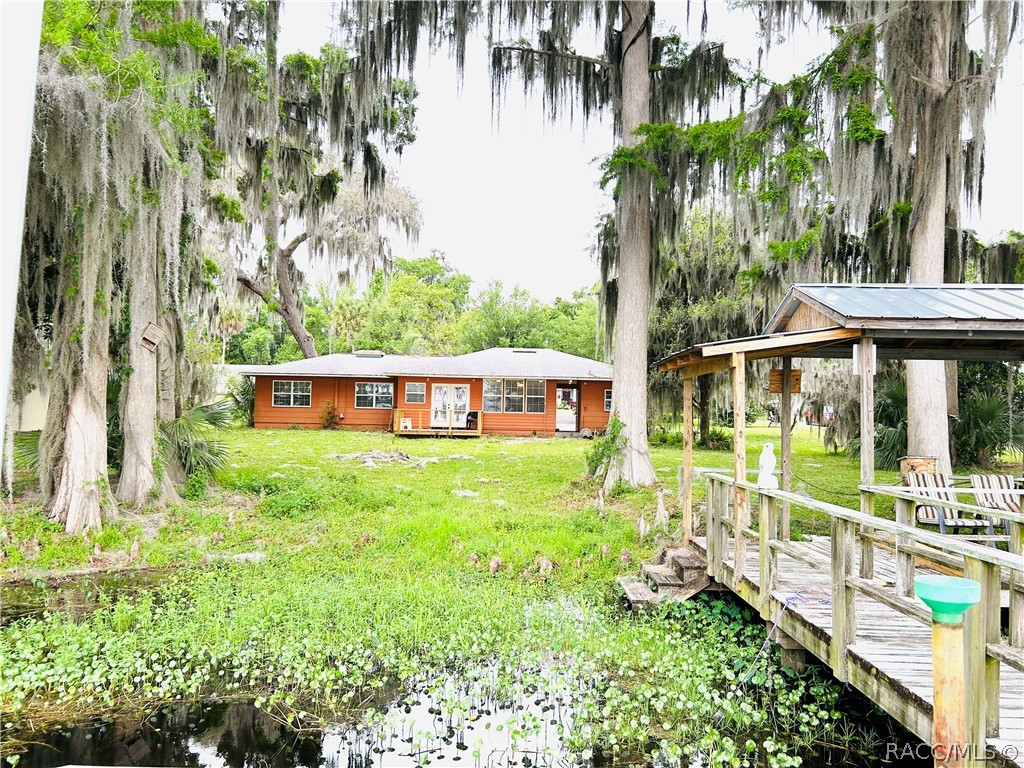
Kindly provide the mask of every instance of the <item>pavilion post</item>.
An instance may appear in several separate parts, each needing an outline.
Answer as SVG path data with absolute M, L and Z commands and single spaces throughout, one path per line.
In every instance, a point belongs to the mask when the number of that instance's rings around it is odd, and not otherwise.
M 684 439 L 682 483 L 680 489 L 683 520 L 683 542 L 685 546 L 693 539 L 693 514 L 692 510 L 693 492 L 693 378 L 683 378 L 683 405 Z
M 780 405 L 781 449 L 781 489 L 787 492 L 791 490 L 791 439 L 792 417 L 792 357 L 783 357 L 782 362 L 782 373 Z M 781 538 L 787 542 L 790 538 L 790 504 L 787 500 L 781 503 Z
M 746 480 L 746 446 L 745 423 L 746 399 L 745 364 L 745 352 L 732 353 L 733 383 L 734 441 L 733 530 L 734 564 L 734 590 L 740 587 L 744 574 L 746 554 L 746 541 L 745 532 L 749 523 L 749 511 L 747 505 L 747 491 L 739 485 Z
M 859 342 L 860 404 L 861 423 L 860 430 L 860 484 L 866 486 L 874 485 L 875 476 L 874 377 L 875 373 L 874 344 L 872 337 L 864 337 Z M 860 558 L 860 578 L 873 579 L 873 565 L 874 545 L 871 539 L 862 536 Z M 860 510 L 863 515 L 874 515 L 874 494 L 862 490 L 860 498 Z M 868 526 L 862 526 L 861 533 L 870 533 L 872 529 Z

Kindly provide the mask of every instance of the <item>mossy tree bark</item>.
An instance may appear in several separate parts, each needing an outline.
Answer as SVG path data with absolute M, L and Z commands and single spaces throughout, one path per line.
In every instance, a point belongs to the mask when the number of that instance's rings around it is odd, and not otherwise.
M 610 489 L 620 480 L 636 486 L 650 486 L 657 480 L 649 452 L 647 416 L 647 357 L 650 308 L 650 272 L 652 231 L 651 208 L 651 179 L 648 171 L 632 166 L 624 176 L 618 202 L 619 242 L 616 320 L 614 335 L 613 411 L 623 423 L 624 449 L 611 462 L 605 478 L 605 487 Z M 622 143 L 632 147 L 639 141 L 634 129 L 651 120 L 650 91 L 650 59 L 652 4 L 649 0 L 633 0 L 622 3 L 623 20 L 620 65 Z
M 922 32 L 927 38 L 929 84 L 918 112 L 920 121 L 915 159 L 915 199 L 918 203 L 910 224 L 910 283 L 941 284 L 944 280 L 945 227 L 947 214 L 947 142 L 942 134 L 944 98 L 950 87 L 949 74 L 952 17 L 947 3 L 935 3 L 921 9 L 929 17 Z M 952 471 L 949 444 L 948 409 L 945 362 L 940 360 L 908 360 L 907 371 L 908 450 L 910 455 L 933 456 L 937 458 L 937 471 L 948 475 Z

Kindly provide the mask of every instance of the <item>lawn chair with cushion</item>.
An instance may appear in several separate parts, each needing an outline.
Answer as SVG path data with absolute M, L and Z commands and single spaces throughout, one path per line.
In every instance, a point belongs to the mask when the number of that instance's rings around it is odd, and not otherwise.
M 916 518 L 919 525 L 938 526 L 940 533 L 962 530 L 986 530 L 989 535 L 993 535 L 993 526 L 990 519 L 962 517 L 960 510 L 919 502 L 916 505 Z M 910 472 L 905 475 L 907 484 L 917 495 L 938 501 L 957 502 L 957 496 L 950 479 L 943 474 Z
M 995 510 L 1020 514 L 1021 510 L 1020 498 L 1005 492 L 1015 490 L 1014 478 L 1010 475 L 999 474 L 989 475 L 971 475 L 972 487 L 977 490 L 976 499 L 977 505 Z M 1009 520 L 992 517 L 993 527 L 999 527 L 1005 524 L 1007 535 L 1011 534 Z

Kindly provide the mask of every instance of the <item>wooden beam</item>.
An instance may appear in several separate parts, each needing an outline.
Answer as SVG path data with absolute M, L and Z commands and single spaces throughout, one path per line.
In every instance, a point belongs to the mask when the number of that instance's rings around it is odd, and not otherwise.
M 729 341 L 703 346 L 700 351 L 704 357 L 710 357 L 767 350 L 784 350 L 792 347 L 858 338 L 864 335 L 864 330 L 857 328 L 847 328 L 838 327 L 817 331 L 756 337 L 746 340 Z
M 683 530 L 684 546 L 690 543 L 693 537 L 692 509 L 693 439 L 693 382 L 691 378 L 685 378 L 683 382 L 683 411 L 684 433 L 683 468 L 683 483 L 679 490 L 681 494 L 683 521 Z
M 745 423 L 746 390 L 745 371 L 745 355 L 740 352 L 732 355 L 733 376 L 734 448 L 734 477 L 736 481 L 746 481 L 746 446 Z M 746 543 L 743 531 L 748 527 L 749 513 L 747 506 L 747 492 L 739 482 L 734 482 L 733 491 L 734 514 L 733 518 L 734 558 L 734 588 L 738 587 L 744 576 L 746 553 Z
M 728 369 L 731 365 L 731 359 L 727 357 L 707 360 L 702 360 L 694 362 L 680 369 L 680 376 L 685 379 L 692 379 L 700 376 L 723 371 Z
M 791 388 L 792 382 L 792 357 L 784 357 L 782 361 L 782 391 L 780 399 L 780 415 L 781 439 L 780 443 L 781 459 L 781 488 L 785 491 L 791 490 L 791 460 L 792 396 Z M 781 538 L 787 542 L 790 538 L 790 505 L 788 501 L 783 501 L 781 505 Z
M 874 485 L 875 467 L 874 441 L 875 437 L 874 410 L 874 343 L 871 337 L 860 339 L 859 346 L 860 376 L 860 405 L 861 423 L 860 434 L 861 440 L 860 449 L 860 485 L 865 486 Z M 861 538 L 860 577 L 866 579 L 873 579 L 874 544 L 869 538 Z M 862 490 L 860 498 L 860 510 L 864 515 L 874 516 L 874 494 Z M 862 527 L 861 532 L 870 534 L 871 528 Z

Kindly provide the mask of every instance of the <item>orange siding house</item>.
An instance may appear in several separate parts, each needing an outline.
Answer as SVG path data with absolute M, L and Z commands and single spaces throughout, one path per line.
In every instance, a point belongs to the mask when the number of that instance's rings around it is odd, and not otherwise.
M 523 435 L 594 434 L 606 428 L 610 414 L 612 368 L 607 364 L 551 350 L 498 348 L 454 357 L 427 357 L 392 355 L 372 352 L 332 355 L 269 366 L 234 366 L 236 372 L 254 378 L 256 398 L 254 422 L 257 428 L 324 428 L 329 409 L 335 412 L 340 428 L 367 430 L 393 430 L 399 434 L 439 434 L 470 437 L 485 434 Z

